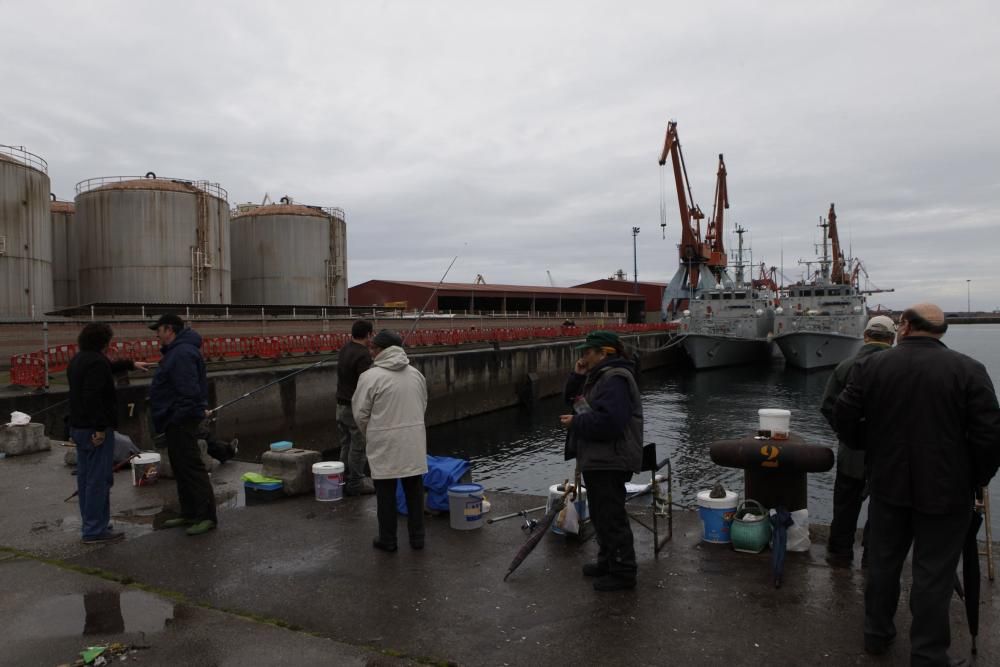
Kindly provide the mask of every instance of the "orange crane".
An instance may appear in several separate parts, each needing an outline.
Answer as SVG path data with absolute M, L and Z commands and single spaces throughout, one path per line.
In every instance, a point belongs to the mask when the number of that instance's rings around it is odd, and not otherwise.
M 707 264 L 714 274 L 718 275 L 722 269 L 727 268 L 727 256 L 725 252 L 723 236 L 724 218 L 724 210 L 729 208 L 727 184 L 727 174 L 723 154 L 719 154 L 719 161 L 714 202 L 713 215 L 706 232 L 705 240 L 710 249 L 710 254 Z
M 828 215 L 828 236 L 831 241 L 832 251 L 832 261 L 830 279 L 833 284 L 846 284 L 853 283 L 857 276 L 847 277 L 845 259 L 840 245 L 836 222 L 836 216 L 834 208 L 834 203 L 831 203 Z
M 680 260 L 689 266 L 688 281 L 691 288 L 697 288 L 699 272 L 694 266 L 708 262 L 712 256 L 711 247 L 702 241 L 701 232 L 701 221 L 705 216 L 693 200 L 678 136 L 676 121 L 669 121 L 663 149 L 659 161 L 659 166 L 664 166 L 669 156 L 672 163 L 682 229 L 680 242 L 678 246 Z

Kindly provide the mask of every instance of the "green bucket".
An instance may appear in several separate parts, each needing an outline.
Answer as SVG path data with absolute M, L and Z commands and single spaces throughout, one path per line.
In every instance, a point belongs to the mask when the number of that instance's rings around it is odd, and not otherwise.
M 757 501 L 749 499 L 739 505 L 735 514 L 731 528 L 732 545 L 735 551 L 754 554 L 762 552 L 769 544 L 771 533 L 771 526 L 766 509 Z

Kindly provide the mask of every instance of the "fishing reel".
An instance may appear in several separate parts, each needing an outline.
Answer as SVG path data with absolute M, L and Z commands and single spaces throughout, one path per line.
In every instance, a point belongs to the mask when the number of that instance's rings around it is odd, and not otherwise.
M 520 528 L 530 534 L 532 533 L 539 523 L 537 519 L 533 519 L 528 517 L 527 512 L 523 511 L 518 514 L 524 517 L 524 523 Z

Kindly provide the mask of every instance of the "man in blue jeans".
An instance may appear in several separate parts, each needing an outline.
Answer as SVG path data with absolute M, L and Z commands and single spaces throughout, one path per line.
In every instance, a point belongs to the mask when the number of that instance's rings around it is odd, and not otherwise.
M 70 362 L 67 372 L 70 389 L 70 413 L 69 418 L 70 436 L 77 448 L 77 480 L 82 529 L 82 541 L 86 544 L 97 544 L 120 540 L 124 534 L 110 529 L 110 489 L 113 483 L 114 430 L 117 426 L 117 405 L 114 375 L 137 368 L 144 371 L 148 369 L 147 363 L 126 360 L 110 361 L 106 355 L 113 333 L 109 325 L 95 321 L 85 326 L 78 337 L 79 352 Z

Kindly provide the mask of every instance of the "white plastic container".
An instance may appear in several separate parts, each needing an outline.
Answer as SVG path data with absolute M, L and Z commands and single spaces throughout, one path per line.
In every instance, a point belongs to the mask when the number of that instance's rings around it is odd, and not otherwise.
M 450 527 L 457 530 L 470 530 L 480 528 L 484 522 L 482 509 L 483 497 L 483 486 L 478 484 L 461 484 L 448 487 Z
M 703 523 L 703 542 L 724 544 L 731 542 L 731 527 L 737 508 L 738 493 L 726 490 L 724 498 L 711 498 L 711 490 L 707 489 L 697 492 L 697 503 L 699 510 L 699 515 Z
M 790 421 L 791 411 L 782 409 L 758 409 L 759 421 L 759 429 L 762 431 L 770 431 L 772 438 L 778 440 L 788 439 L 790 431 Z
M 327 461 L 313 464 L 312 469 L 314 479 L 315 497 L 317 501 L 326 502 L 340 501 L 343 497 L 343 492 L 345 465 L 341 462 Z
M 133 486 L 146 486 L 154 484 L 157 480 L 161 458 L 160 454 L 151 452 L 143 452 L 132 459 L 131 463 Z

